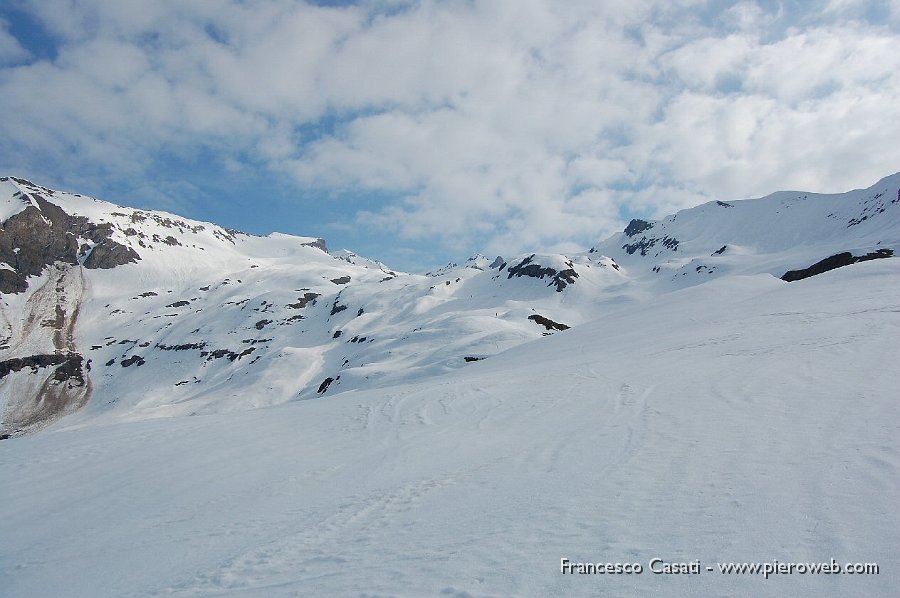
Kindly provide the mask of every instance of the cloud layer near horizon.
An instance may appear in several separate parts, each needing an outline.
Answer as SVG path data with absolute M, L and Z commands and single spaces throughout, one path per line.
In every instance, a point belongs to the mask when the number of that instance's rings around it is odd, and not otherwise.
M 41 25 L 53 48 L 44 58 L 0 14 L 0 100 L 3 166 L 75 185 L 83 178 L 129 181 L 134 189 L 152 188 L 166 162 L 204 155 L 227 177 L 263 172 L 297 188 L 318 190 L 322 201 L 343 201 L 355 226 L 392 239 L 433 239 L 447 250 L 504 253 L 530 249 L 571 250 L 620 226 L 622 213 L 657 216 L 710 199 L 754 196 L 785 188 L 832 192 L 870 184 L 900 168 L 900 1 L 837 0 L 803 3 L 756 2 L 495 0 L 490 2 L 376 1 L 328 6 L 283 0 L 265 1 L 20 0 L 15 8 Z M 382 198 L 354 205 L 354 195 Z

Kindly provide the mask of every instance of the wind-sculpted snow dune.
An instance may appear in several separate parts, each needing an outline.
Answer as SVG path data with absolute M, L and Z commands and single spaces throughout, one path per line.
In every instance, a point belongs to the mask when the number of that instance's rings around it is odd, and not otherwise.
M 598 318 L 445 373 L 395 385 L 243 412 L 56 428 L 0 443 L 0 593 L 12 596 L 590 596 L 603 595 L 896 596 L 900 555 L 900 473 L 897 341 L 900 336 L 900 260 L 881 259 L 854 264 L 789 284 L 770 274 L 725 277 L 639 302 L 612 303 Z M 879 564 L 879 574 L 722 574 L 717 563 L 826 563 L 835 562 Z M 563 558 L 573 563 L 640 564 L 641 574 L 577 574 L 560 572 Z M 697 562 L 700 573 L 653 573 L 665 564 Z

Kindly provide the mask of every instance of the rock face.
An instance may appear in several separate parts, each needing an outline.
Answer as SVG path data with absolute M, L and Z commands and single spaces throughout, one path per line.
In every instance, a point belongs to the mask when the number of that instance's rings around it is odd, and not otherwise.
M 84 267 L 90 269 L 110 269 L 124 264 L 137 262 L 140 258 L 138 254 L 132 249 L 116 242 L 110 239 L 104 239 L 97 245 L 93 249 L 84 262 Z
M 12 216 L 0 225 L 0 261 L 9 265 L 12 270 L 3 270 L 0 276 L 0 293 L 20 293 L 28 288 L 27 277 L 39 275 L 48 265 L 58 262 L 74 265 L 79 264 L 79 258 L 86 255 L 83 265 L 87 268 L 109 268 L 138 261 L 140 257 L 135 251 L 111 240 L 112 224 L 94 224 L 84 217 L 70 215 L 37 193 L 22 194 L 24 199 L 30 199 L 33 203 L 20 212 Z M 84 244 L 79 245 L 79 239 L 90 241 L 95 245 Z
M 39 427 L 79 408 L 89 400 L 92 388 L 88 373 L 91 367 L 78 350 L 74 333 L 84 291 L 84 280 L 81 265 L 88 269 L 107 269 L 141 260 L 137 252 L 111 239 L 114 227 L 109 223 L 95 223 L 83 216 L 73 216 L 47 198 L 42 188 L 22 179 L 12 179 L 19 187 L 12 197 L 26 207 L 0 223 L 0 263 L 5 264 L 0 271 L 0 295 L 29 292 L 29 278 L 47 274 L 47 280 L 29 296 L 20 322 L 9 322 L 0 349 L 0 378 L 5 396 L 0 404 L 6 408 L 0 415 L 0 428 L 6 433 L 15 433 Z M 35 350 L 52 350 L 52 353 L 34 353 Z

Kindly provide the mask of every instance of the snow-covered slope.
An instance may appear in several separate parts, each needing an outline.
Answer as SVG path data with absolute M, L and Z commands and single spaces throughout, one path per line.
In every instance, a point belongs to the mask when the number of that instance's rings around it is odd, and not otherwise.
M 561 256 L 543 256 L 544 263 L 581 270 L 581 292 L 556 293 L 569 283 L 560 279 L 548 286 L 551 270 L 536 273 L 501 273 L 482 257 L 426 276 L 397 273 L 378 262 L 344 251 L 329 256 L 321 239 L 274 234 L 262 239 L 164 213 L 130 209 L 74 194 L 53 191 L 21 179 L 0 180 L 0 205 L 4 206 L 0 261 L 6 261 L 0 319 L 4 332 L 0 353 L 0 434 L 21 434 L 73 412 L 84 422 L 100 418 L 136 418 L 239 410 L 366 387 L 382 386 L 446 371 L 561 328 L 560 319 L 576 324 L 586 318 L 590 308 L 592 291 L 623 280 L 606 259 L 576 258 L 577 264 Z
M 726 202 L 714 201 L 678 213 L 656 222 L 637 220 L 631 222 L 624 232 L 597 245 L 590 251 L 611 256 L 628 269 L 630 276 L 653 280 L 663 289 L 693 285 L 722 275 L 766 272 L 779 277 L 789 270 L 802 269 L 833 255 L 845 252 L 858 256 L 884 249 L 896 251 L 900 244 L 900 172 L 883 179 L 868 189 L 830 195 L 784 191 L 757 199 Z
M 32 432 L 67 415 L 66 424 L 243 410 L 354 390 L 388 387 L 466 367 L 517 345 L 584 323 L 624 306 L 727 275 L 766 273 L 777 276 L 846 252 L 840 263 L 890 255 L 900 243 L 900 177 L 897 173 L 868 189 L 837 195 L 779 193 L 763 199 L 709 203 L 656 222 L 633 221 L 625 232 L 579 255 L 528 254 L 492 260 L 479 255 L 425 275 L 398 273 L 381 263 L 344 250 L 328 254 L 323 240 L 276 234 L 256 237 L 170 214 L 123 207 L 75 194 L 55 191 L 18 178 L 0 180 L 0 435 Z
M 441 376 L 246 412 L 94 425 L 11 439 L 0 445 L 0 593 L 13 596 L 644 596 L 893 596 L 899 586 L 900 476 L 897 345 L 900 334 L 900 260 L 881 258 L 788 284 L 768 274 L 732 276 L 636 302 L 608 304 L 600 317 L 565 332 L 531 342 Z M 831 563 L 878 563 L 878 574 L 721 574 L 717 563 Z M 642 575 L 563 575 L 561 558 L 577 563 L 639 563 Z M 653 574 L 649 566 L 653 559 L 700 564 L 700 574 Z M 471 278 L 447 286 L 437 278 L 435 291 L 490 283 L 474 270 Z

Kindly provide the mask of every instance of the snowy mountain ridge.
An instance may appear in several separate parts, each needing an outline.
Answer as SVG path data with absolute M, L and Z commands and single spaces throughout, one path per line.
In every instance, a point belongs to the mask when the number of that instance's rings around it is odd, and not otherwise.
M 704 204 L 655 222 L 633 220 L 623 232 L 578 255 L 527 254 L 494 260 L 481 256 L 422 275 L 395 272 L 380 262 L 343 250 L 329 255 L 323 239 L 277 234 L 257 237 L 162 212 L 128 208 L 75 194 L 59 192 L 13 177 L 0 178 L 0 377 L 0 435 L 28 433 L 65 417 L 66 424 L 235 411 L 363 389 L 387 387 L 460 369 L 526 342 L 582 324 L 627 305 L 726 276 L 766 274 L 779 278 L 842 254 L 835 265 L 893 255 L 900 244 L 900 172 L 865 189 L 836 195 L 782 192 L 758 199 Z

